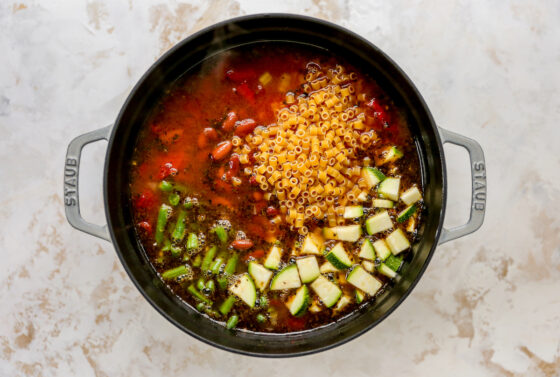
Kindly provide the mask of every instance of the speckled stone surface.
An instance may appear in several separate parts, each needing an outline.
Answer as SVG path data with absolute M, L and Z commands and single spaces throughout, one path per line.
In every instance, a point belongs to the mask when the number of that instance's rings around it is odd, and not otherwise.
M 0 223 L 0 376 L 158 376 L 164 371 L 166 376 L 332 376 L 560 376 L 560 157 L 560 2 L 552 0 L 456 1 L 321 1 L 317 0 L 261 1 L 214 0 L 205 2 L 80 1 L 3 1 L 0 6 Z M 72 137 L 111 123 L 135 82 L 162 53 L 182 38 L 212 23 L 238 15 L 274 11 L 300 13 L 334 21 L 364 36 L 386 51 L 414 80 L 440 125 L 478 140 L 485 150 L 488 169 L 488 211 L 484 227 L 477 233 L 439 247 L 422 280 L 404 304 L 374 330 L 341 347 L 312 356 L 285 360 L 254 359 L 214 349 L 182 333 L 157 313 L 134 288 L 115 255 L 112 245 L 72 229 L 65 220 L 62 198 L 62 177 L 65 148 Z M 102 223 L 101 172 L 105 145 L 100 143 L 86 148 L 82 166 L 82 212 L 93 221 Z M 468 214 L 469 183 L 465 153 L 448 147 L 450 194 L 447 224 L 460 224 Z

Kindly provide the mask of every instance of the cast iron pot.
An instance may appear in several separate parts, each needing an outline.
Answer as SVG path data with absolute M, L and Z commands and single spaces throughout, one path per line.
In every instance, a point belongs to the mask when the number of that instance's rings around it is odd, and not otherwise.
M 282 357 L 308 354 L 328 349 L 357 337 L 381 322 L 407 297 L 425 270 L 437 245 L 468 234 L 478 229 L 483 223 L 486 194 L 485 164 L 482 148 L 473 140 L 437 127 L 426 104 L 412 82 L 392 60 L 374 45 L 358 35 L 337 25 L 313 18 L 283 14 L 265 14 L 235 18 L 207 28 L 180 42 L 158 60 L 142 77 L 131 92 L 113 125 L 77 137 L 69 144 L 65 164 L 64 194 L 66 215 L 70 224 L 77 229 L 112 242 L 129 277 L 152 306 L 181 330 L 205 342 L 226 350 L 254 356 Z M 182 301 L 163 284 L 150 264 L 144 251 L 135 234 L 128 189 L 128 166 L 138 132 L 152 105 L 177 78 L 208 57 L 234 47 L 264 41 L 280 41 L 315 46 L 341 56 L 360 69 L 371 74 L 392 98 L 407 111 L 411 129 L 420 158 L 426 210 L 424 223 L 420 230 L 421 240 L 413 247 L 413 256 L 405 265 L 393 288 L 378 297 L 375 304 L 367 306 L 330 325 L 306 331 L 286 334 L 269 334 L 248 332 L 243 330 L 229 331 L 222 325 L 210 320 Z M 447 142 L 464 147 L 470 154 L 472 178 L 472 195 L 470 219 L 465 225 L 451 229 L 443 228 L 447 189 L 446 170 L 443 145 Z M 108 141 L 104 170 L 104 201 L 107 225 L 100 226 L 86 222 L 79 213 L 78 178 L 81 150 L 87 144 L 103 139 Z

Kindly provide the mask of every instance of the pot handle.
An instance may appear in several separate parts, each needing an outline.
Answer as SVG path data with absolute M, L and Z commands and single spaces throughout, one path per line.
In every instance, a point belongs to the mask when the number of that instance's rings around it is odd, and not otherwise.
M 486 207 L 486 192 L 487 188 L 486 177 L 486 169 L 484 155 L 483 151 L 479 143 L 474 140 L 442 128 L 438 127 L 442 143 L 451 143 L 464 148 L 468 151 L 470 157 L 472 186 L 471 207 L 469 220 L 466 224 L 449 229 L 443 228 L 439 240 L 439 244 L 470 234 L 477 230 L 482 226 L 484 219 Z
M 85 221 L 80 214 L 78 185 L 79 181 L 79 170 L 81 154 L 83 147 L 87 144 L 101 140 L 108 140 L 112 127 L 112 125 L 81 135 L 72 140 L 68 147 L 65 161 L 64 180 L 64 200 L 66 217 L 71 226 L 86 233 L 103 239 L 109 241 L 111 240 L 108 230 L 107 225 L 98 225 Z

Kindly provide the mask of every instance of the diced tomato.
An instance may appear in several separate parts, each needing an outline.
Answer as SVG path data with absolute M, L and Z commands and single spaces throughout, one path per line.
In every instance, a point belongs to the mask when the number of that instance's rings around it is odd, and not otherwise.
M 234 132 L 236 136 L 243 137 L 247 135 L 253 131 L 256 127 L 257 123 L 254 119 L 248 118 L 241 121 L 236 122 L 235 126 L 235 130 Z
M 286 319 L 286 323 L 290 330 L 303 330 L 306 326 L 306 320 L 305 318 L 295 317 L 289 317 L 287 318 Z
M 258 186 L 259 184 L 256 179 L 255 176 L 252 175 L 249 179 L 249 183 L 254 186 Z
M 146 221 L 142 221 L 137 224 L 138 227 L 142 229 L 149 234 L 151 234 L 152 230 L 152 227 L 150 223 Z
M 254 92 L 249 86 L 246 82 L 244 82 L 237 86 L 236 91 L 249 102 L 254 103 L 255 101 L 255 94 Z
M 273 206 L 269 206 L 268 208 L 267 206 L 266 212 L 267 216 L 272 217 L 278 215 L 278 209 Z
M 142 210 L 147 210 L 154 206 L 154 205 L 156 201 L 156 197 L 154 193 L 153 192 L 149 190 L 144 190 L 136 200 L 135 203 L 137 209 Z
M 247 250 L 253 247 L 254 246 L 253 242 L 249 239 L 240 239 L 232 242 L 231 246 L 235 249 L 240 250 Z
M 231 69 L 226 72 L 226 77 L 230 80 L 237 83 L 241 83 L 248 80 L 256 79 L 256 74 L 254 70 L 250 69 L 240 70 L 235 70 Z
M 169 176 L 173 176 L 177 174 L 178 170 L 174 167 L 173 167 L 172 163 L 168 162 L 160 166 L 160 169 L 158 177 L 160 180 L 164 179 Z
M 233 112 L 229 112 L 226 117 L 222 124 L 222 128 L 224 131 L 228 131 L 228 132 L 233 130 L 236 122 L 238 119 L 237 113 Z
M 365 105 L 371 108 L 374 112 L 374 116 L 383 124 L 387 122 L 387 118 L 385 109 L 383 108 L 379 102 L 374 98 L 373 98 Z
M 258 249 L 254 251 L 245 255 L 243 259 L 246 261 L 250 260 L 251 259 L 258 259 L 264 257 L 265 253 L 264 250 L 260 249 Z

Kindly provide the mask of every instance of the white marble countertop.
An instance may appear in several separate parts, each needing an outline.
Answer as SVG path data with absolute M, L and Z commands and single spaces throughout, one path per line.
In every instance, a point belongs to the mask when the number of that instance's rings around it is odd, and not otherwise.
M 77 1 L 3 1 L 0 7 L 0 208 L 0 376 L 158 376 L 164 371 L 167 376 L 283 376 L 288 375 L 409 376 L 560 376 L 560 157 L 560 3 L 556 1 L 400 1 L 328 0 L 246 1 L 224 0 L 181 2 L 81 0 Z M 67 144 L 75 136 L 111 123 L 136 80 L 168 47 L 202 27 L 233 16 L 268 11 L 301 13 L 334 21 L 370 39 L 397 61 L 416 83 L 440 125 L 478 140 L 485 150 L 488 169 L 488 211 L 484 227 L 473 235 L 440 246 L 419 285 L 402 305 L 374 330 L 339 348 L 312 356 L 286 360 L 268 360 L 245 357 L 218 350 L 187 336 L 160 316 L 132 285 L 117 258 L 112 245 L 72 229 L 65 220 L 61 193 L 64 155 Z M 94 222 L 104 222 L 101 201 L 101 173 L 105 144 L 87 147 L 82 164 L 82 211 Z M 469 190 L 465 152 L 448 147 L 450 190 L 447 224 L 460 224 L 467 215 Z

